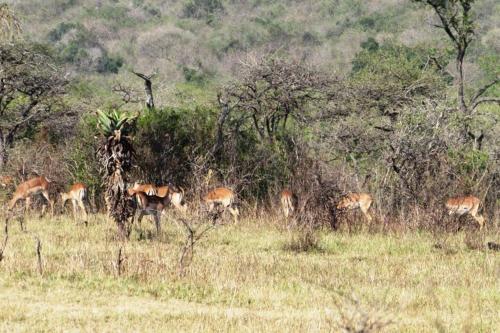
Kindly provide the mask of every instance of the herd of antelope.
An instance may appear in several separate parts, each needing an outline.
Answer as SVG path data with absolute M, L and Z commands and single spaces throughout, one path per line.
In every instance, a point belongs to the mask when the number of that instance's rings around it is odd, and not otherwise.
M 126 191 L 130 197 L 135 199 L 139 214 L 138 221 L 140 223 L 144 215 L 153 215 L 157 231 L 160 231 L 160 217 L 167 207 L 171 205 L 181 212 L 186 212 L 188 207 L 184 200 L 184 189 L 173 186 L 157 186 L 150 184 L 140 184 L 136 183 Z M 31 197 L 41 194 L 50 206 L 53 215 L 54 203 L 50 198 L 48 189 L 50 181 L 44 176 L 39 176 L 28 180 L 18 185 L 8 205 L 8 209 L 11 213 L 18 202 L 24 199 L 25 203 L 25 212 L 29 209 Z M 210 212 L 218 205 L 224 211 L 228 210 L 236 222 L 238 221 L 239 211 L 235 203 L 236 195 L 230 188 L 220 187 L 207 192 L 202 198 L 203 203 Z M 463 196 L 448 199 L 445 203 L 448 214 L 461 216 L 469 213 L 482 230 L 486 220 L 478 212 L 481 202 L 476 196 Z M 335 206 L 338 212 L 359 209 L 369 223 L 373 220 L 369 212 L 373 200 L 371 195 L 366 193 L 349 193 L 341 198 Z M 60 194 L 63 207 L 69 199 L 73 207 L 73 214 L 76 219 L 78 209 L 80 209 L 86 221 L 88 214 L 86 206 L 88 195 L 87 185 L 81 183 L 76 183 L 70 187 L 68 192 Z M 285 218 L 292 216 L 297 209 L 298 197 L 291 191 L 286 189 L 281 192 L 280 197 L 281 208 Z M 5 188 L 13 184 L 13 178 L 9 176 L 0 176 L 0 185 Z M 46 209 L 47 203 L 42 206 L 42 216 Z

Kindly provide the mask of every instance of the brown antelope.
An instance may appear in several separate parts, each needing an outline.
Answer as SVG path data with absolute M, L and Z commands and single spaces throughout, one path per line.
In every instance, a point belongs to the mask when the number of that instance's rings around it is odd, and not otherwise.
M 465 214 L 470 214 L 478 223 L 481 230 L 485 222 L 485 218 L 477 213 L 481 204 L 481 200 L 474 196 L 463 196 L 461 197 L 457 197 L 448 199 L 445 204 L 446 208 L 448 209 L 449 215 L 456 215 L 461 216 Z
M 16 204 L 20 200 L 25 200 L 25 212 L 29 209 L 31 197 L 37 194 L 42 194 L 43 196 L 48 202 L 51 207 L 51 212 L 53 215 L 53 202 L 50 200 L 48 190 L 50 180 L 43 176 L 39 177 L 33 178 L 18 185 L 9 204 L 9 211 L 12 211 Z M 44 213 L 47 205 L 43 205 L 42 212 L 42 216 Z
M 4 188 L 13 184 L 13 177 L 9 176 L 0 176 L 0 186 L 4 187 Z
M 184 189 L 168 185 L 157 187 L 151 184 L 141 184 L 135 183 L 132 189 L 136 191 L 142 192 L 148 195 L 155 195 L 159 197 L 169 197 L 170 201 L 175 208 L 182 212 L 187 212 L 187 204 L 183 202 L 184 196 Z
M 61 194 L 61 203 L 64 208 L 66 201 L 71 200 L 73 208 L 73 215 L 76 220 L 77 214 L 77 208 L 80 208 L 84 216 L 85 221 L 87 221 L 88 216 L 86 208 L 84 203 L 88 198 L 88 190 L 86 185 L 82 183 L 76 183 L 72 185 L 69 191 L 65 193 L 63 191 Z
M 184 197 L 184 190 L 180 187 L 176 187 L 167 185 L 165 186 L 157 187 L 157 194 L 159 197 L 163 197 L 168 196 L 173 206 L 178 210 L 182 212 L 186 212 L 187 210 L 187 204 L 183 201 Z
M 233 207 L 236 196 L 234 192 L 227 188 L 221 187 L 213 190 L 209 192 L 203 197 L 203 201 L 208 207 L 209 213 L 214 209 L 215 205 L 220 205 L 224 208 L 224 212 L 227 208 L 231 214 L 236 222 L 238 221 L 239 211 L 237 207 Z
M 139 210 L 138 224 L 140 226 L 142 219 L 144 215 L 152 215 L 154 219 L 157 232 L 158 234 L 161 229 L 160 223 L 161 215 L 163 211 L 169 204 L 170 200 L 168 196 L 161 197 L 154 195 L 148 195 L 141 191 L 135 190 L 132 188 L 127 191 L 130 196 L 134 196 L 136 200 L 137 210 Z
M 366 218 L 368 222 L 372 222 L 372 218 L 368 211 L 373 201 L 371 195 L 367 193 L 349 193 L 341 198 L 336 207 L 340 211 L 351 210 L 359 208 Z
M 286 218 L 294 213 L 295 210 L 297 205 L 297 199 L 296 195 L 289 190 L 284 189 L 281 193 L 280 199 L 283 212 Z
M 152 195 L 157 195 L 157 189 L 155 185 L 151 184 L 140 184 L 136 182 L 132 188 L 135 191 L 143 192 L 144 193 L 151 196 Z

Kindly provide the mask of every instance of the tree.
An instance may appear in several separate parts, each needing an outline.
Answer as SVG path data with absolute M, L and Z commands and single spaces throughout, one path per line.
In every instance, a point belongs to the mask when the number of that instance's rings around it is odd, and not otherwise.
M 41 48 L 22 44 L 5 43 L 0 46 L 0 169 L 4 166 L 8 157 L 7 151 L 17 139 L 22 138 L 27 132 L 46 120 L 55 112 L 62 109 L 60 97 L 64 94 L 67 82 L 56 67 L 52 58 Z
M 134 149 L 133 148 L 130 135 L 135 131 L 137 117 L 115 111 L 106 112 L 98 111 L 98 127 L 102 133 L 103 137 L 98 147 L 97 154 L 102 167 L 101 171 L 103 175 L 106 189 L 105 192 L 106 201 L 108 206 L 108 212 L 113 218 L 117 224 L 122 237 L 128 237 L 129 233 L 128 226 L 128 220 L 135 213 L 133 203 L 126 193 L 126 185 L 128 178 L 128 174 L 133 166 Z
M 133 71 L 134 74 L 144 80 L 145 89 L 146 97 L 146 106 L 149 111 L 153 110 L 155 108 L 153 95 L 152 84 L 152 78 L 158 73 L 154 73 L 150 75 L 147 75 Z
M 484 94 L 500 81 L 498 76 L 471 95 L 468 101 L 465 95 L 463 63 L 468 49 L 475 37 L 474 24 L 472 9 L 475 0 L 412 0 L 418 3 L 422 3 L 432 8 L 441 22 L 435 26 L 444 30 L 452 43 L 456 53 L 455 63 L 457 74 L 456 80 L 457 84 L 457 96 L 458 108 L 465 117 L 465 137 L 472 138 L 475 142 L 478 138 L 470 131 L 470 125 L 471 115 L 476 108 L 481 104 L 486 103 L 495 103 L 500 104 L 500 98 L 492 97 L 483 97 Z M 478 137 L 484 137 L 483 132 Z
M 427 49 L 422 47 L 410 47 L 389 43 L 375 46 L 364 44 L 363 50 L 358 53 L 353 60 L 351 76 L 346 89 L 349 93 L 347 97 L 337 96 L 336 100 L 339 100 L 343 108 L 350 107 L 354 113 L 358 109 L 374 109 L 380 116 L 389 117 L 392 123 L 396 120 L 402 108 L 406 106 L 418 104 L 423 100 L 430 98 L 438 99 L 443 98 L 443 93 L 446 87 L 446 82 L 445 78 L 429 59 Z
M 222 110 L 220 121 L 224 121 L 228 117 L 228 113 L 234 111 L 239 114 L 242 122 L 248 120 L 252 122 L 255 129 L 262 140 L 266 139 L 272 142 L 276 137 L 280 128 L 284 129 L 290 117 L 300 121 L 307 120 L 306 108 L 317 101 L 324 100 L 331 81 L 327 77 L 299 62 L 285 60 L 274 57 L 264 57 L 258 60 L 253 59 L 243 65 L 240 75 L 241 79 L 226 86 L 218 97 Z

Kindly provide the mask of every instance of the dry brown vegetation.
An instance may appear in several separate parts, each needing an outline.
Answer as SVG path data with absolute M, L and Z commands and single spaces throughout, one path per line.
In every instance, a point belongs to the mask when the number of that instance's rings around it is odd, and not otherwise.
M 156 238 L 153 224 L 143 222 L 142 229 L 134 228 L 129 242 L 117 241 L 116 226 L 99 214 L 92 218 L 88 226 L 78 225 L 66 217 L 26 220 L 27 233 L 21 232 L 15 222 L 10 224 L 9 241 L 0 264 L 0 290 L 2 294 L 0 330 L 9 331 L 36 330 L 42 332 L 58 330 L 139 331 L 175 330 L 188 331 L 240 331 L 248 328 L 254 331 L 278 332 L 285 331 L 375 331 L 394 332 L 451 331 L 495 331 L 499 329 L 498 253 L 484 248 L 472 249 L 464 243 L 465 233 L 449 234 L 398 231 L 374 232 L 363 230 L 348 232 L 313 231 L 310 236 L 300 236 L 294 231 L 288 233 L 282 219 L 243 219 L 240 225 L 227 224 L 207 233 L 195 247 L 195 256 L 180 276 L 177 263 L 185 242 L 185 234 L 175 215 L 168 215 L 160 236 Z M 42 275 L 37 267 L 36 244 L 33 234 L 41 240 Z M 303 239 L 314 237 L 314 247 L 303 248 Z M 497 230 L 488 229 L 489 237 L 499 234 Z M 121 250 L 120 269 L 117 262 Z

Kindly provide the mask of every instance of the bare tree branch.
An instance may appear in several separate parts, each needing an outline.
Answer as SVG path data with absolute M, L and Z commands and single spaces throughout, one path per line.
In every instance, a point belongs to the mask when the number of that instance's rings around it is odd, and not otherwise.
M 486 97 L 484 98 L 480 98 L 471 106 L 471 110 L 475 110 L 478 106 L 484 103 L 493 103 L 500 104 L 500 98 L 494 97 Z
M 480 88 L 472 98 L 470 103 L 473 104 L 477 101 L 479 97 L 483 95 L 488 89 L 500 82 L 500 78 L 497 77 L 497 78 L 483 86 L 484 87 Z M 471 108 L 474 109 L 475 107 Z
M 155 105 L 154 104 L 153 92 L 152 87 L 152 78 L 158 74 L 156 72 L 149 75 L 150 76 L 144 74 L 133 71 L 132 72 L 132 73 L 144 80 L 145 89 L 146 95 L 146 107 L 150 110 L 154 109 Z

